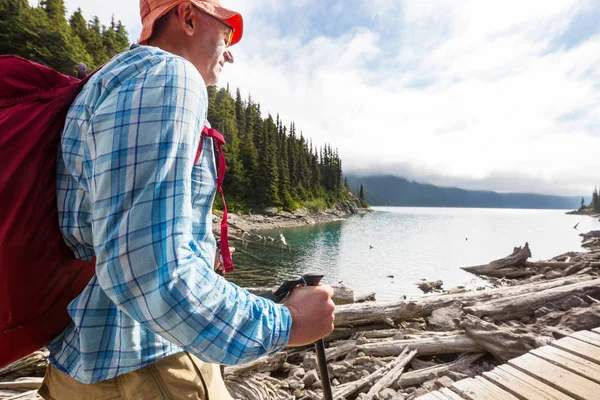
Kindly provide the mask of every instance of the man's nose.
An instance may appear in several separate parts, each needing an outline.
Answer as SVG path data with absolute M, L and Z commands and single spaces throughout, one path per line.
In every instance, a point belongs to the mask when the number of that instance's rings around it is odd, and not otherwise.
M 229 63 L 233 63 L 234 62 L 234 58 L 231 52 L 227 50 L 224 54 L 225 60 L 225 61 Z

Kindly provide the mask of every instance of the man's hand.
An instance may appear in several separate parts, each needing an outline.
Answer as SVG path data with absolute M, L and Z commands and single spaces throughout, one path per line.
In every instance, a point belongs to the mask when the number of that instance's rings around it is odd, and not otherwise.
M 326 336 L 332 332 L 334 328 L 334 315 L 335 305 L 331 299 L 333 292 L 333 288 L 328 285 L 318 285 L 320 286 L 302 287 L 298 287 L 293 290 L 285 302 L 285 306 L 289 308 L 292 318 L 292 325 L 288 346 L 300 346 L 310 344 L 321 338 Z

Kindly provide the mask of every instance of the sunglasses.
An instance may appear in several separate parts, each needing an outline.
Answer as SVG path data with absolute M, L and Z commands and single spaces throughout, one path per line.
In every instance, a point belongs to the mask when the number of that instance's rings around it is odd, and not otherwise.
M 230 47 L 233 37 L 234 33 L 234 29 L 229 25 L 225 23 L 221 20 L 212 15 L 197 7 L 196 7 L 198 10 L 212 18 L 218 21 L 229 29 L 227 35 L 225 39 L 225 43 L 226 47 Z

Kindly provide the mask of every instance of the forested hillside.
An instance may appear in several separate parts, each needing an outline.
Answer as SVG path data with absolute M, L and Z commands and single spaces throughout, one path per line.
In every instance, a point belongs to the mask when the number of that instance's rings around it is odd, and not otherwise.
M 328 145 L 318 148 L 296 127 L 295 123 L 284 124 L 278 116 L 274 119 L 270 114 L 264 119 L 259 102 L 249 97 L 243 101 L 239 88 L 233 97 L 228 87 L 219 89 L 210 86 L 208 119 L 212 126 L 223 134 L 227 142 L 225 149 L 228 170 L 224 185 L 229 207 L 232 211 L 245 211 L 275 207 L 289 211 L 302 207 L 319 210 L 332 206 L 336 201 L 348 198 L 348 188 L 343 183 L 341 160 L 336 149 Z M 129 48 L 127 32 L 122 23 L 113 18 L 109 26 L 102 25 L 98 17 L 85 18 L 81 8 L 68 17 L 63 0 L 42 0 L 39 6 L 31 7 L 27 0 L 0 0 L 0 54 L 15 54 L 55 69 L 63 73 L 76 76 L 78 63 L 85 63 L 88 67 L 88 72 L 110 60 L 114 55 Z

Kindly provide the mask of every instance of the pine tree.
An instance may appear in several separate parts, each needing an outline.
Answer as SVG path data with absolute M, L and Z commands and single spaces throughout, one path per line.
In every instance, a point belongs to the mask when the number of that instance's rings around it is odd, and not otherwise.
M 102 32 L 101 36 L 103 45 L 106 53 L 109 59 L 113 57 L 119 52 L 119 50 L 116 39 L 116 26 L 113 14 L 111 21 L 111 25 L 108 27 L 102 26 Z
M 115 41 L 117 52 L 121 52 L 127 50 L 130 46 L 128 34 L 124 26 L 119 19 L 115 32 Z
M 25 14 L 28 13 L 30 8 L 27 0 L 0 0 L 0 54 L 14 54 L 26 57 L 25 50 L 26 41 L 32 39 L 32 35 L 27 32 L 28 27 L 25 26 Z
M 364 193 L 364 189 L 362 184 L 360 185 L 359 194 L 359 198 L 362 202 L 363 201 L 365 200 Z
M 279 193 L 278 193 L 281 204 L 286 211 L 293 211 L 295 206 L 294 201 L 291 195 L 291 189 L 289 173 L 288 150 L 288 141 L 286 133 L 286 129 L 279 126 L 278 135 L 280 138 L 280 145 L 278 151 L 278 164 L 279 186 Z
M 93 61 L 93 68 L 105 64 L 109 59 L 102 41 L 102 27 L 98 17 L 94 15 L 94 18 L 88 22 L 88 30 L 85 38 L 84 39 L 84 44 Z
M 77 67 L 80 62 L 89 63 L 91 59 L 79 37 L 73 33 L 64 15 L 65 8 L 63 0 L 43 0 L 40 7 L 29 9 L 25 16 L 25 30 L 29 36 L 25 42 L 25 57 L 56 69 L 66 74 L 75 75 L 77 71 Z

